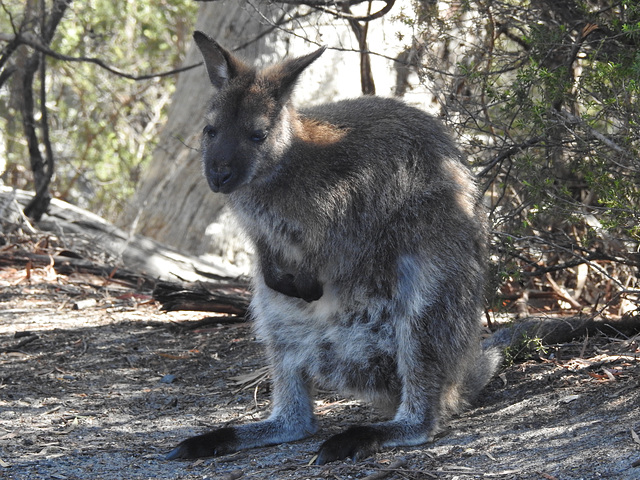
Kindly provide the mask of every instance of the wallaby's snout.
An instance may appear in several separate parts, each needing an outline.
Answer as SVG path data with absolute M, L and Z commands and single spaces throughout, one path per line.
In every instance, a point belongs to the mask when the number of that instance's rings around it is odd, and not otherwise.
M 225 191 L 228 186 L 232 185 L 231 181 L 233 177 L 233 172 L 229 166 L 222 166 L 220 167 L 215 167 L 209 168 L 206 172 L 206 177 L 208 181 L 210 187 L 212 191 L 216 192 L 229 193 Z
M 230 193 L 236 186 L 239 178 L 238 169 L 232 167 L 237 146 L 234 142 L 225 141 L 225 135 L 219 133 L 215 127 L 209 124 L 204 128 L 202 136 L 202 146 L 204 173 L 210 188 L 213 192 Z
M 204 173 L 210 188 L 213 192 L 228 194 L 235 190 L 248 181 L 252 171 L 252 167 L 258 154 L 251 142 L 243 141 L 242 136 L 233 126 L 219 127 L 209 124 L 203 129 L 202 142 L 202 154 Z

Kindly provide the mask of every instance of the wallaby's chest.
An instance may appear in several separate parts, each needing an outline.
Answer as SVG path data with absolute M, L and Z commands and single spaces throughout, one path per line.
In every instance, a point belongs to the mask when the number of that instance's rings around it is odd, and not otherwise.
M 396 374 L 395 360 L 398 347 L 391 312 L 392 306 L 383 301 L 374 302 L 359 309 L 353 305 L 346 305 L 330 287 L 325 289 L 325 295 L 317 301 L 309 303 L 272 294 L 267 287 L 257 284 L 253 305 L 256 316 L 256 328 L 259 336 L 269 348 L 286 358 L 286 368 L 302 369 L 321 386 L 338 390 L 345 390 L 371 397 L 392 387 Z

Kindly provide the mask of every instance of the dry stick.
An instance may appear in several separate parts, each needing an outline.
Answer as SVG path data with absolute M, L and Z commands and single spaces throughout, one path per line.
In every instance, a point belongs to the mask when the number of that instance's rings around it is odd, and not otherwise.
M 407 460 L 403 458 L 397 460 L 392 463 L 386 468 L 382 469 L 364 478 L 363 480 L 380 480 L 385 478 L 394 473 L 402 467 L 407 464 Z M 426 471 L 425 474 L 429 475 Z
M 234 314 L 240 317 L 244 316 L 249 304 L 250 295 L 246 284 L 235 282 L 231 283 L 223 282 L 212 284 L 199 283 L 190 285 L 179 284 L 172 282 L 158 281 L 153 292 L 153 298 L 162 304 L 162 309 L 167 311 L 186 310 L 209 311 L 220 313 Z M 196 327 L 201 327 L 199 323 Z
M 571 295 L 567 290 L 562 287 L 558 285 L 548 272 L 547 272 L 545 276 L 551 287 L 556 294 L 563 300 L 569 303 L 572 307 L 580 309 L 582 308 L 582 305 L 574 298 Z
M 236 480 L 243 476 L 244 475 L 244 471 L 240 469 L 236 469 L 221 477 L 221 480 Z
M 201 66 L 203 62 L 197 63 L 168 71 L 159 73 L 155 73 L 140 75 L 134 75 L 119 70 L 109 65 L 100 59 L 91 57 L 74 57 L 61 54 L 50 49 L 47 45 L 43 44 L 39 38 L 32 34 L 11 35 L 0 33 L 0 42 L 15 42 L 19 44 L 25 44 L 46 55 L 61 61 L 73 62 L 90 63 L 94 64 L 105 70 L 118 76 L 136 81 L 145 80 L 173 75 Z
M 22 251 L 12 253 L 0 253 L 0 266 L 5 265 L 14 265 L 27 264 L 31 262 L 33 266 L 52 265 L 58 274 L 65 274 L 77 271 L 110 277 L 112 281 L 122 280 L 128 282 L 137 283 L 141 283 L 147 286 L 155 285 L 155 280 L 143 274 L 136 273 L 125 269 L 118 269 L 114 274 L 113 267 L 99 264 L 86 259 L 54 255 L 46 255 L 38 254 Z
M 39 339 L 39 336 L 35 334 L 28 336 L 15 344 L 8 347 L 3 350 L 5 352 L 20 352 L 20 349 L 26 345 L 34 341 Z

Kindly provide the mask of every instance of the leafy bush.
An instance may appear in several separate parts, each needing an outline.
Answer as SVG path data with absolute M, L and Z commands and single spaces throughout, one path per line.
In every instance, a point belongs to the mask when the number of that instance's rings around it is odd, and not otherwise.
M 494 260 L 502 279 L 533 290 L 561 290 L 582 305 L 615 307 L 609 312 L 620 313 L 639 301 L 636 275 L 640 262 L 638 251 L 640 236 L 640 107 L 640 5 L 632 0 L 614 3 L 599 1 L 534 2 L 473 0 L 465 3 L 449 2 L 449 9 L 428 9 L 423 16 L 422 42 L 435 46 L 427 51 L 421 73 L 444 108 L 443 115 L 466 143 L 465 147 L 484 184 L 494 229 Z M 582 285 L 580 265 L 588 266 L 589 283 L 586 289 Z
M 56 163 L 52 187 L 54 196 L 87 208 L 107 218 L 114 218 L 123 203 L 133 192 L 154 148 L 154 138 L 164 121 L 166 110 L 175 82 L 175 76 L 155 77 L 137 81 L 107 70 L 94 62 L 67 60 L 84 58 L 95 59 L 130 77 L 163 72 L 177 68 L 181 65 L 197 10 L 197 4 L 191 0 L 169 1 L 128 0 L 123 2 L 94 0 L 70 3 L 56 30 L 49 48 L 58 58 L 47 56 L 46 92 L 51 144 Z M 15 73 L 8 81 L 9 89 L 0 89 L 0 149 L 6 165 L 0 165 L 1 178 L 7 184 L 33 190 L 33 180 L 29 165 L 29 156 L 19 113 L 23 100 L 19 74 Z M 6 15 L 0 15 L 0 31 L 42 37 L 41 21 L 50 19 L 52 11 L 42 12 L 39 8 L 40 2 L 17 0 L 2 0 L 0 4 Z M 10 67 L 11 62 L 18 66 L 33 54 L 33 49 L 24 44 L 4 67 Z M 0 54 L 8 59 L 9 49 L 7 44 Z M 39 91 L 39 81 L 36 77 L 34 90 Z

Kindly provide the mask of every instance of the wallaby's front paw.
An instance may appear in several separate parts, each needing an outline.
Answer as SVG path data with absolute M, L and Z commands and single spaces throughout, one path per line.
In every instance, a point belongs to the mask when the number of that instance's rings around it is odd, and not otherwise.
M 300 272 L 296 275 L 289 273 L 285 274 L 279 277 L 269 277 L 265 275 L 265 283 L 272 289 L 287 296 L 302 299 L 309 303 L 322 297 L 323 293 L 323 286 L 315 277 L 305 273 Z
M 380 431 L 374 427 L 362 426 L 356 426 L 348 429 L 344 432 L 333 436 L 323 443 L 318 454 L 316 461 L 316 465 L 323 465 L 330 462 L 347 458 L 357 461 L 364 459 L 376 453 L 381 450 L 381 438 Z
M 304 300 L 309 303 L 317 300 L 321 298 L 323 294 L 323 288 L 322 284 L 318 282 L 318 280 L 312 277 L 306 277 L 300 278 L 299 275 L 296 279 L 296 287 L 300 298 Z
M 165 457 L 166 460 L 185 459 L 190 459 L 202 457 L 217 456 L 232 453 L 237 450 L 236 443 L 236 436 L 233 428 L 228 428 L 219 429 L 200 435 L 189 438 L 183 441 Z

